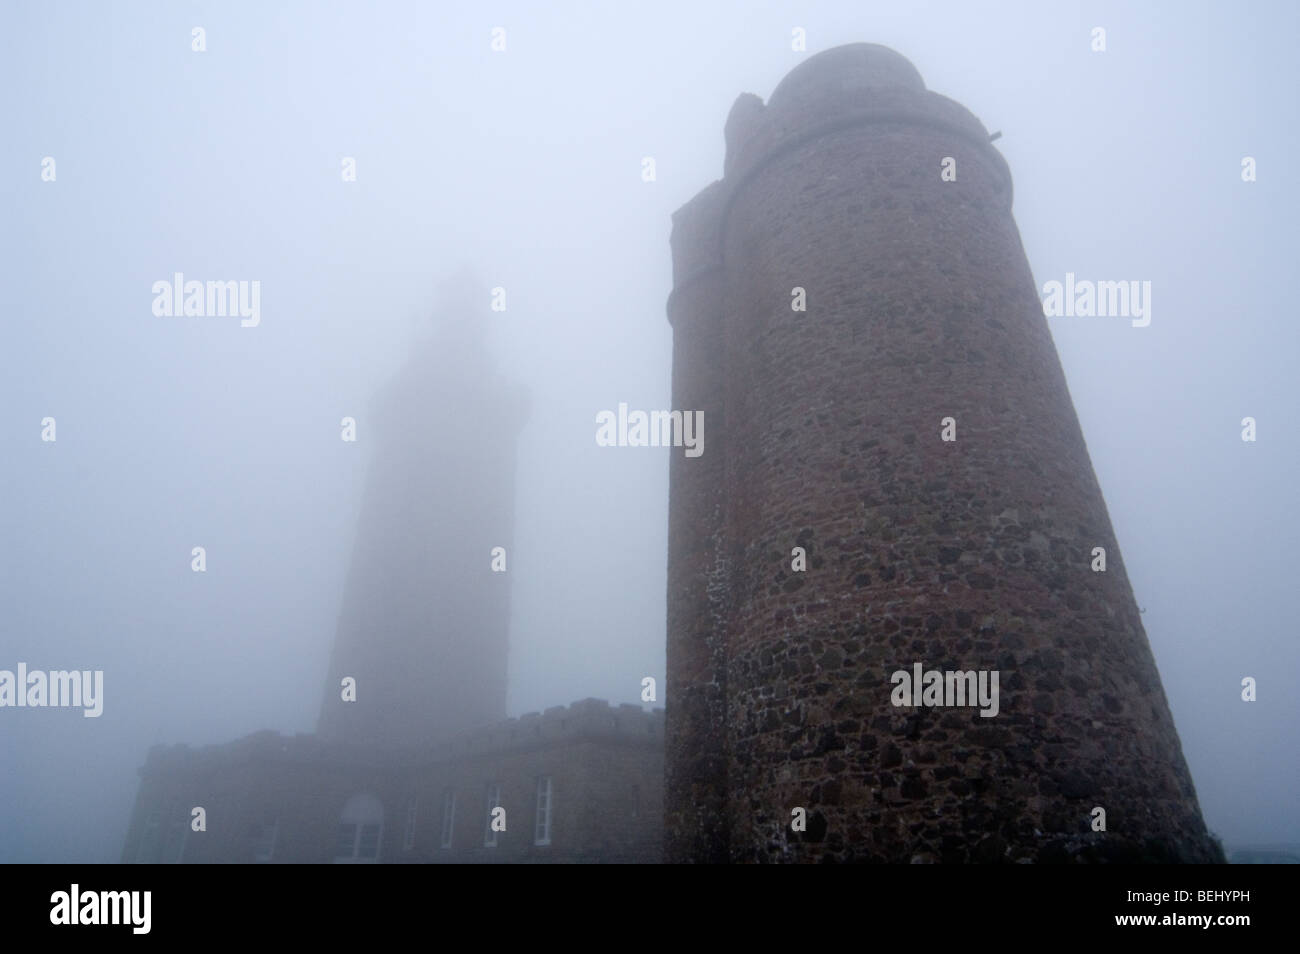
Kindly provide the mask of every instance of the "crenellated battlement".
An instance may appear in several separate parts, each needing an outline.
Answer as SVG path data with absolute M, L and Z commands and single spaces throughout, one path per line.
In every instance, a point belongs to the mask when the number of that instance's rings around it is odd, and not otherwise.
M 604 700 L 589 698 L 563 706 L 550 707 L 541 713 L 531 712 L 516 718 L 470 730 L 435 745 L 430 752 L 436 758 L 458 758 L 467 755 L 497 753 L 543 746 L 552 742 L 593 739 L 662 746 L 664 734 L 664 710 L 660 708 L 649 711 L 632 704 L 612 705 Z
M 269 730 L 259 731 L 228 743 L 197 747 L 181 744 L 152 746 L 140 772 L 142 776 L 177 772 L 196 773 L 216 772 L 249 762 L 269 761 L 308 764 L 338 762 L 353 766 L 388 767 L 540 748 L 556 743 L 595 740 L 659 747 L 663 746 L 665 715 L 662 707 L 648 711 L 634 704 L 612 705 L 604 700 L 591 698 L 467 730 L 431 745 L 386 750 L 325 740 L 313 734 L 286 735 Z
M 286 735 L 270 730 L 262 730 L 227 743 L 192 746 L 182 744 L 156 745 L 151 748 L 140 771 L 141 776 L 168 773 L 217 771 L 249 762 L 272 761 L 283 763 L 317 763 L 335 760 L 354 765 L 380 766 L 388 760 L 370 747 L 325 741 L 313 734 Z

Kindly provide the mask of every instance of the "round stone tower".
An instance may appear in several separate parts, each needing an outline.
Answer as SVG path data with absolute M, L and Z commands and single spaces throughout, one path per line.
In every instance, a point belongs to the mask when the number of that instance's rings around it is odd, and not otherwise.
M 961 105 L 929 91 L 910 62 L 885 47 L 858 43 L 813 56 L 784 78 L 767 103 L 742 94 L 727 120 L 725 174 L 674 215 L 673 408 L 703 411 L 711 432 L 703 457 L 672 456 L 669 548 L 666 857 L 675 861 L 1220 861 L 1223 855 L 1207 834 L 1163 690 L 1011 212 L 1010 171 L 981 123 Z

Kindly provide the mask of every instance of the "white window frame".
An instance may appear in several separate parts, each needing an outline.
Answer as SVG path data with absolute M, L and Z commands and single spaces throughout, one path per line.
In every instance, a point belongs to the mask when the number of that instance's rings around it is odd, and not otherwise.
M 156 843 L 159 835 L 161 823 L 161 813 L 155 809 L 146 816 L 141 835 L 137 845 L 136 863 L 151 863 L 155 861 L 160 850 Z
M 254 863 L 270 863 L 274 857 L 278 841 L 279 820 L 277 816 L 270 826 L 271 831 L 270 844 L 268 851 L 264 854 L 258 851 L 258 845 L 254 845 Z M 262 832 L 266 827 L 264 824 L 259 831 L 259 842 L 262 837 Z
M 501 795 L 502 787 L 500 782 L 488 783 L 487 790 L 487 799 L 484 841 L 484 847 L 493 848 L 498 847 L 498 837 L 499 833 L 492 828 L 493 810 L 501 806 Z
M 403 851 L 410 851 L 415 847 L 416 837 L 417 807 L 417 800 L 414 796 L 409 799 L 403 837 Z
M 344 828 L 351 828 L 351 844 L 345 848 L 346 854 L 337 853 L 344 845 L 336 845 L 334 863 L 339 864 L 380 863 L 383 858 L 385 823 L 382 803 L 372 795 L 359 793 L 348 800 L 340 817 L 335 841 L 341 840 L 344 835 Z M 375 852 L 373 856 L 361 856 L 361 848 L 367 829 L 373 829 L 375 838 Z
M 450 849 L 453 845 L 456 802 L 456 793 L 454 789 L 449 788 L 444 791 L 442 825 L 440 843 L 441 849 Z
M 174 857 L 170 859 L 171 863 L 179 864 L 183 863 L 188 842 L 188 836 L 190 832 L 190 827 L 188 823 L 182 823 L 182 829 L 179 843 Z
M 335 861 L 352 861 L 356 856 L 356 849 L 360 825 L 356 823 L 340 821 L 336 831 Z M 350 837 L 346 854 L 339 851 L 342 844 L 343 828 L 350 829 Z
M 166 814 L 166 824 L 160 828 L 160 855 L 164 863 L 177 864 L 182 862 L 188 838 L 190 817 L 186 817 L 184 806 L 179 803 L 173 803 Z
M 368 822 L 357 825 L 357 834 L 353 857 L 356 861 L 366 863 L 377 863 L 380 858 L 382 847 L 383 824 L 374 822 Z M 368 828 L 374 830 L 375 848 L 373 855 L 362 855 L 360 850 Z
M 534 846 L 549 846 L 551 842 L 551 831 L 553 792 L 552 777 L 548 775 L 537 777 L 535 831 Z

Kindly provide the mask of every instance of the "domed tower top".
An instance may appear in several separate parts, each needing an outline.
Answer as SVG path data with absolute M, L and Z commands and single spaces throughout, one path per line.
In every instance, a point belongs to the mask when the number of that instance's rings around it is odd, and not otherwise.
M 724 128 L 725 144 L 724 177 L 736 182 L 762 164 L 768 157 L 799 140 L 821 135 L 833 128 L 862 123 L 899 123 L 946 127 L 990 153 L 988 131 L 967 108 L 927 89 L 919 72 L 908 59 L 884 45 L 854 42 L 815 54 L 791 70 L 776 87 L 766 105 L 754 94 L 744 93 L 735 101 Z M 1009 201 L 1009 172 L 999 154 L 993 159 L 1008 187 L 1003 190 Z
M 777 106 L 787 100 L 803 99 L 810 94 L 854 92 L 870 89 L 907 88 L 919 92 L 925 92 L 925 85 L 919 73 L 909 60 L 886 46 L 869 43 L 855 43 L 836 47 L 812 56 L 788 73 L 771 95 L 768 105 Z

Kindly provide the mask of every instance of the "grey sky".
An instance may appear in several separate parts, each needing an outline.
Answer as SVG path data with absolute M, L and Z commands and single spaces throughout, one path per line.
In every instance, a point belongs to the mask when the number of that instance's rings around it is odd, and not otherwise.
M 436 305 L 435 289 L 463 266 L 508 291 L 508 311 L 483 315 L 502 368 L 531 394 L 519 450 L 509 707 L 512 715 L 589 696 L 637 703 L 643 675 L 663 679 L 668 450 L 597 448 L 594 419 L 599 410 L 669 406 L 669 215 L 722 171 L 724 118 L 742 90 L 764 97 L 805 56 L 845 42 L 882 42 L 912 60 L 930 88 L 965 104 L 993 130 L 1013 172 L 1016 216 L 1035 279 L 1149 279 L 1153 321 L 1141 330 L 1120 319 L 1054 319 L 1051 325 L 1209 826 L 1227 842 L 1300 841 L 1299 652 L 1292 619 L 1296 518 L 1294 243 L 1298 187 L 1286 164 L 1297 151 L 1295 38 L 1300 19 L 1294 4 L 993 4 L 733 3 L 579 4 L 6 3 L 0 13 L 0 244 L 0 542 L 0 667 L 104 669 L 105 715 L 53 710 L 0 710 L 0 861 L 116 861 L 145 751 L 153 742 L 219 743 L 259 729 L 313 730 L 367 465 L 364 412 Z M 153 316 L 151 284 L 180 270 L 190 278 L 261 281 L 261 323 Z M 339 418 L 357 416 L 362 439 L 341 442 Z M 207 547 L 208 572 L 190 572 L 190 548 Z M 1259 701 L 1240 701 L 1242 676 L 1259 679 Z M 1258 182 L 1241 182 L 1241 157 L 1258 158 Z M 1240 418 L 1258 419 L 1258 442 L 1240 441 Z M 57 443 L 39 440 L 43 417 L 57 418 Z M 792 28 L 807 29 L 808 53 L 791 51 Z M 1089 50 L 1094 26 L 1107 29 L 1107 52 Z M 342 157 L 356 157 L 357 182 L 341 181 Z M 193 26 L 206 29 L 206 53 L 190 50 Z M 507 29 L 504 54 L 489 49 L 494 26 Z M 40 180 L 44 156 L 56 159 L 57 181 Z M 641 181 L 644 156 L 656 159 L 657 181 Z

